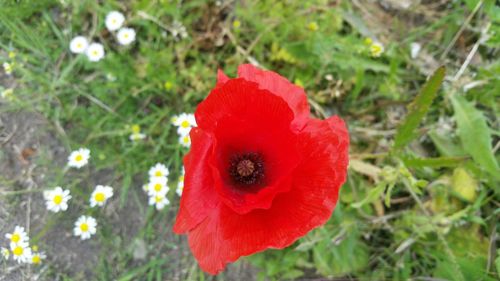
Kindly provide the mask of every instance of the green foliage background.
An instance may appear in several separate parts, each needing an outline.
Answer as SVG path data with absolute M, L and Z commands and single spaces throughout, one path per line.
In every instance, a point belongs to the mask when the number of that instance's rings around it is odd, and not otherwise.
M 68 150 L 86 146 L 92 150 L 94 172 L 112 170 L 113 186 L 119 187 L 120 208 L 125 208 L 128 200 L 138 201 L 147 223 L 135 238 L 164 250 L 152 252 L 144 263 L 134 262 L 125 242 L 113 238 L 112 229 L 104 227 L 96 238 L 102 242 L 93 278 L 103 280 L 171 280 L 174 272 L 184 280 L 229 280 L 225 273 L 213 278 L 200 272 L 190 256 L 176 256 L 169 251 L 177 247 L 156 234 L 155 225 L 172 222 L 179 200 L 171 191 L 172 206 L 158 214 L 140 200 L 138 181 L 155 162 L 163 162 L 169 166 L 175 179 L 179 175 L 185 150 L 178 143 L 176 132 L 169 121 L 174 114 L 193 111 L 214 85 L 218 67 L 234 78 L 238 64 L 252 62 L 279 73 L 305 88 L 314 114 L 322 118 L 336 113 L 347 121 L 351 135 L 351 163 L 347 182 L 342 189 L 339 203 L 330 221 L 285 250 L 270 250 L 245 259 L 253 265 L 258 280 L 284 280 L 309 277 L 354 278 L 367 280 L 498 280 L 500 260 L 497 248 L 500 207 L 498 152 L 499 145 L 498 114 L 500 87 L 500 8 L 492 1 L 446 1 L 441 5 L 422 0 L 409 10 L 386 9 L 372 1 L 181 1 L 151 0 L 129 1 L 1 1 L 0 6 L 0 62 L 14 61 L 14 98 L 0 107 L 1 112 L 38 111 L 48 119 L 54 132 Z M 137 41 L 130 47 L 119 46 L 104 26 L 104 17 L 110 10 L 119 10 L 127 16 L 127 25 L 137 30 Z M 70 53 L 68 47 L 73 36 L 82 34 L 105 45 L 106 58 L 97 64 Z M 52 185 L 63 184 L 70 187 L 77 200 L 85 201 L 84 193 L 77 188 L 85 176 L 68 180 L 64 171 L 54 165 Z M 50 269 L 42 273 L 47 280 L 81 280 L 70 273 L 61 271 L 49 262 Z M 177 41 L 169 31 L 174 19 L 186 25 L 189 37 Z M 379 40 L 386 48 L 381 57 L 371 57 L 366 37 Z M 132 143 L 128 138 L 133 124 L 139 124 L 148 138 L 144 142 Z M 192 265 L 186 268 L 171 268 L 169 261 L 182 258 Z M 423 46 L 419 56 L 412 58 L 410 52 L 412 42 L 418 42 Z M 476 43 L 478 48 L 473 61 L 465 64 Z M 36 237 L 43 246 L 43 232 Z M 8 57 L 8 52 L 16 52 L 14 60 Z M 59 223 L 55 217 L 48 227 Z M 39 158 L 41 164 L 51 166 Z

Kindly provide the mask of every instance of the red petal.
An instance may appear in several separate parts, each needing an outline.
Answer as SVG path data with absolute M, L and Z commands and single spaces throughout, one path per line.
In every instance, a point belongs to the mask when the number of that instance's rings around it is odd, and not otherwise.
M 179 234 L 184 233 L 198 225 L 208 214 L 209 210 L 215 208 L 219 202 L 218 196 L 213 189 L 213 182 L 211 173 L 207 163 L 209 158 L 208 155 L 213 145 L 213 140 L 211 136 L 198 128 L 193 128 L 190 133 L 192 143 L 190 152 L 184 157 L 184 163 L 186 171 L 184 187 L 180 202 L 180 207 L 173 230 Z
M 229 76 L 228 78 L 221 69 L 218 69 L 217 74 L 217 80 L 216 87 L 220 87 L 221 86 L 229 80 Z
M 308 122 L 310 109 L 308 103 L 305 91 L 300 87 L 292 83 L 282 76 L 274 72 L 260 69 L 250 64 L 243 64 L 238 67 L 238 76 L 250 81 L 258 83 L 260 88 L 268 90 L 275 95 L 283 98 L 287 102 L 294 113 L 295 117 L 293 123 L 294 128 L 301 129 Z
M 271 119 L 276 125 L 280 127 L 284 124 L 290 124 L 293 118 L 293 114 L 287 104 L 283 99 L 272 94 L 266 90 L 259 89 L 257 84 L 240 78 L 229 80 L 220 87 L 213 89 L 207 98 L 199 104 L 196 110 L 195 115 L 198 126 L 203 129 L 210 132 L 214 131 L 220 121 L 224 118 L 233 116 L 246 121 L 250 124 L 254 122 L 255 118 L 262 119 L 262 115 L 266 115 L 270 123 Z
M 203 270 L 212 274 L 216 274 L 224 269 L 225 265 L 236 260 L 241 256 L 245 256 L 270 248 L 285 248 L 314 228 L 323 224 L 329 219 L 337 201 L 339 189 L 345 180 L 348 161 L 348 137 L 342 133 L 345 129 L 339 119 L 333 119 L 329 121 L 310 119 L 303 131 L 299 136 L 300 151 L 304 158 L 294 173 L 292 188 L 289 192 L 277 195 L 270 209 L 266 210 L 259 209 L 243 215 L 238 214 L 223 204 L 211 210 L 206 219 L 188 233 L 190 246 L 193 253 Z

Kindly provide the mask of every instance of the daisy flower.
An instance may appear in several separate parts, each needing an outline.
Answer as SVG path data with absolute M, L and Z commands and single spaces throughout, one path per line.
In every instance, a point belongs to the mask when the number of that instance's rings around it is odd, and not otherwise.
M 99 43 L 91 43 L 86 50 L 86 54 L 89 60 L 93 62 L 95 62 L 99 61 L 104 57 L 105 53 L 103 45 Z
M 13 70 L 13 68 L 12 64 L 5 62 L 4 61 L 3 66 L 4 70 L 7 75 L 11 75 Z
M 12 100 L 13 99 L 13 95 L 14 91 L 12 88 L 8 88 L 10 89 L 7 89 L 1 92 L 0 96 L 4 99 L 8 100 Z
M 186 147 L 190 147 L 191 143 L 191 140 L 189 135 L 186 135 L 182 136 L 182 134 L 179 138 L 179 142 L 182 146 Z
M 154 195 L 149 197 L 149 205 L 155 205 L 156 209 L 158 210 L 162 210 L 165 206 L 170 204 L 170 202 L 166 196 L 166 194 L 157 194 L 159 195 Z
M 88 216 L 82 216 L 78 218 L 78 219 L 75 223 L 75 224 L 73 232 L 75 236 L 80 236 L 81 240 L 85 240 L 90 238 L 90 237 L 96 233 L 96 228 L 97 224 L 96 220 L 92 217 Z
M 185 171 L 183 167 L 182 172 L 183 173 L 179 176 L 178 181 L 176 192 L 179 196 L 181 196 L 183 191 L 184 185 L 184 181 Z
M 43 195 L 46 201 L 46 205 L 47 209 L 53 212 L 65 211 L 68 207 L 68 202 L 72 197 L 69 190 L 64 190 L 60 187 L 57 187 L 52 190 L 45 191 Z
M 381 55 L 384 51 L 384 47 L 381 43 L 377 42 L 373 42 L 370 46 L 370 53 L 372 57 L 380 57 Z
M 148 172 L 150 179 L 157 177 L 168 177 L 169 173 L 169 169 L 163 164 L 162 163 L 158 163 L 151 167 Z
M 86 148 L 80 148 L 80 149 L 73 151 L 68 158 L 68 166 L 71 167 L 80 168 L 84 166 L 88 163 L 90 156 L 90 150 Z
M 46 257 L 46 255 L 42 252 L 33 252 L 31 256 L 31 261 L 30 259 L 29 263 L 37 265 L 41 263 Z
M 5 234 L 7 235 L 4 236 L 11 241 L 8 241 L 12 244 L 24 243 L 28 241 L 28 236 L 24 229 L 24 227 L 19 226 L 15 226 L 14 231 L 14 232 Z
M 84 53 L 86 50 L 89 44 L 86 38 L 82 36 L 77 36 L 73 38 L 70 43 L 70 51 L 73 53 L 77 54 Z
M 112 11 L 108 13 L 105 19 L 105 23 L 106 27 L 109 31 L 113 31 L 117 30 L 121 28 L 125 20 L 125 18 L 123 14 L 117 11 Z
M 117 39 L 120 45 L 128 45 L 135 41 L 136 35 L 136 33 L 134 29 L 124 27 L 119 30 L 117 34 Z
M 107 200 L 113 196 L 113 188 L 109 186 L 107 186 L 97 185 L 95 189 L 91 195 L 90 202 L 90 206 L 93 207 L 97 205 L 98 206 L 103 206 Z
M 166 194 L 168 192 L 168 188 L 167 184 L 168 180 L 166 177 L 153 177 L 148 184 L 148 192 L 149 196 L 153 196 L 162 195 Z
M 180 22 L 176 21 L 175 20 L 171 26 L 170 31 L 175 39 L 188 37 L 187 30 L 186 32 L 186 27 Z
M 179 128 L 178 129 L 177 131 L 179 135 L 186 135 L 190 132 L 191 128 L 197 126 L 194 114 L 181 113 L 183 114 L 181 114 L 172 118 L 172 123 Z
M 12 243 L 11 246 L 11 250 L 13 257 L 13 259 L 19 263 L 24 263 L 28 262 L 32 254 L 27 242 L 22 242 L 20 243 Z
M 5 260 L 8 260 L 10 256 L 10 250 L 6 248 L 2 247 L 0 250 L 1 255 L 2 255 Z
M 134 142 L 137 141 L 142 140 L 146 138 L 146 135 L 142 133 L 138 132 L 140 133 L 132 133 L 129 137 L 130 140 Z

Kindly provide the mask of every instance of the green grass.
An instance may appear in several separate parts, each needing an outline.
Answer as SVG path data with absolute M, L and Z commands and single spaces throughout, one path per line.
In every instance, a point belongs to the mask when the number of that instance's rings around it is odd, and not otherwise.
M 454 1 L 442 6 L 418 4 L 410 10 L 386 12 L 378 5 L 365 1 L 359 6 L 350 1 L 238 1 L 218 6 L 212 1 L 106 1 L 101 6 L 94 1 L 0 1 L 0 62 L 14 62 L 14 92 L 13 99 L 0 105 L 0 112 L 33 111 L 41 113 L 49 122 L 48 129 L 55 134 L 67 151 L 83 146 L 92 150 L 91 166 L 78 171 L 66 170 L 40 157 L 38 164 L 50 168 L 47 186 L 63 185 L 71 189 L 78 212 L 95 215 L 102 226 L 95 238 L 99 245 L 93 280 L 161 280 L 177 278 L 188 280 L 213 280 L 198 269 L 194 260 L 179 249 L 180 237 L 174 237 L 169 227 L 174 219 L 179 200 L 174 191 L 186 149 L 181 146 L 170 118 L 176 114 L 193 111 L 214 86 L 218 67 L 234 78 L 238 64 L 251 62 L 277 72 L 305 88 L 314 116 L 323 117 L 338 114 L 347 121 L 351 136 L 351 157 L 357 165 L 352 164 L 337 207 L 330 221 L 285 250 L 271 250 L 247 258 L 258 270 L 258 280 L 279 280 L 313 276 L 358 278 L 362 280 L 421 280 L 432 277 L 453 280 L 495 280 L 500 272 L 500 258 L 495 250 L 500 202 L 498 167 L 500 68 L 499 55 L 500 11 L 491 1 Z M 128 241 L 114 235 L 116 226 L 107 212 L 87 208 L 87 198 L 100 172 L 116 190 L 114 212 L 124 215 L 131 206 L 145 222 Z M 164 162 L 171 170 L 169 199 L 173 203 L 159 213 L 148 205 L 140 188 L 147 176 L 147 170 L 156 162 Z M 117 9 L 126 15 L 126 25 L 137 30 L 137 40 L 129 47 L 119 46 L 104 25 L 105 14 Z M 105 46 L 106 58 L 96 64 L 69 52 L 69 43 L 74 35 L 85 35 Z M 63 215 L 49 215 L 41 231 L 32 235 L 43 249 L 45 234 L 56 227 L 70 231 L 73 219 Z M 48 270 L 41 272 L 44 279 L 84 280 L 82 276 L 59 270 L 57 264 L 48 262 Z M 376 38 L 386 46 L 381 58 L 371 57 L 366 37 Z M 0 173 L 0 183 L 13 192 L 0 195 L 10 200 L 25 193 Z M 186 25 L 189 38 L 176 40 L 170 32 L 170 25 L 176 20 Z M 128 140 L 132 125 L 139 125 L 148 139 L 134 143 Z M 136 261 L 130 241 L 147 245 L 146 259 Z M 460 76 L 456 75 L 478 40 L 480 45 L 474 58 Z M 410 58 L 411 42 L 419 42 L 423 47 L 418 58 Z M 426 79 L 442 64 L 444 68 L 425 86 Z M 480 32 L 487 29 L 490 38 L 482 41 Z M 214 280 L 228 280 L 229 276 L 223 273 Z M 318 30 L 310 30 L 311 23 L 317 23 Z M 478 86 L 465 90 L 475 80 Z M 9 58 L 8 52 L 15 52 L 15 58 Z

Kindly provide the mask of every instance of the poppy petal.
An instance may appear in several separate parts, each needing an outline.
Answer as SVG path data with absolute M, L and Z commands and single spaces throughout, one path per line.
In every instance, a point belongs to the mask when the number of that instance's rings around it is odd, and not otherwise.
M 270 209 L 264 210 L 258 209 L 245 214 L 237 214 L 230 208 L 222 204 L 212 209 L 207 217 L 198 225 L 188 233 L 189 244 L 195 257 L 204 271 L 212 274 L 216 274 L 224 269 L 225 265 L 236 260 L 240 257 L 252 254 L 270 248 L 285 248 L 314 228 L 324 224 L 329 218 L 336 204 L 340 187 L 344 183 L 348 160 L 348 137 L 343 133 L 345 126 L 337 120 L 325 121 L 310 119 L 306 126 L 299 136 L 299 149 L 302 154 L 307 156 L 296 169 L 294 173 L 292 188 L 289 192 L 278 194 L 274 200 Z
M 184 157 L 184 163 L 186 170 L 183 193 L 181 197 L 179 212 L 173 229 L 175 233 L 182 234 L 193 228 L 201 222 L 208 214 L 208 210 L 218 205 L 219 200 L 216 194 L 213 190 L 213 183 L 212 176 L 208 167 L 208 155 L 213 145 L 213 138 L 207 133 L 198 128 L 193 128 L 190 133 L 192 143 L 190 152 Z
M 282 97 L 287 102 L 294 113 L 295 117 L 293 123 L 294 128 L 301 129 L 307 122 L 309 118 L 309 113 L 310 109 L 308 103 L 306 94 L 304 89 L 292 83 L 282 76 L 274 72 L 260 69 L 250 64 L 243 64 L 238 67 L 238 76 L 252 82 L 258 83 L 261 88 L 268 90 L 275 95 Z
M 229 77 L 225 75 L 225 73 L 220 69 L 218 69 L 217 74 L 217 80 L 216 87 L 220 87 L 221 86 L 229 80 Z

